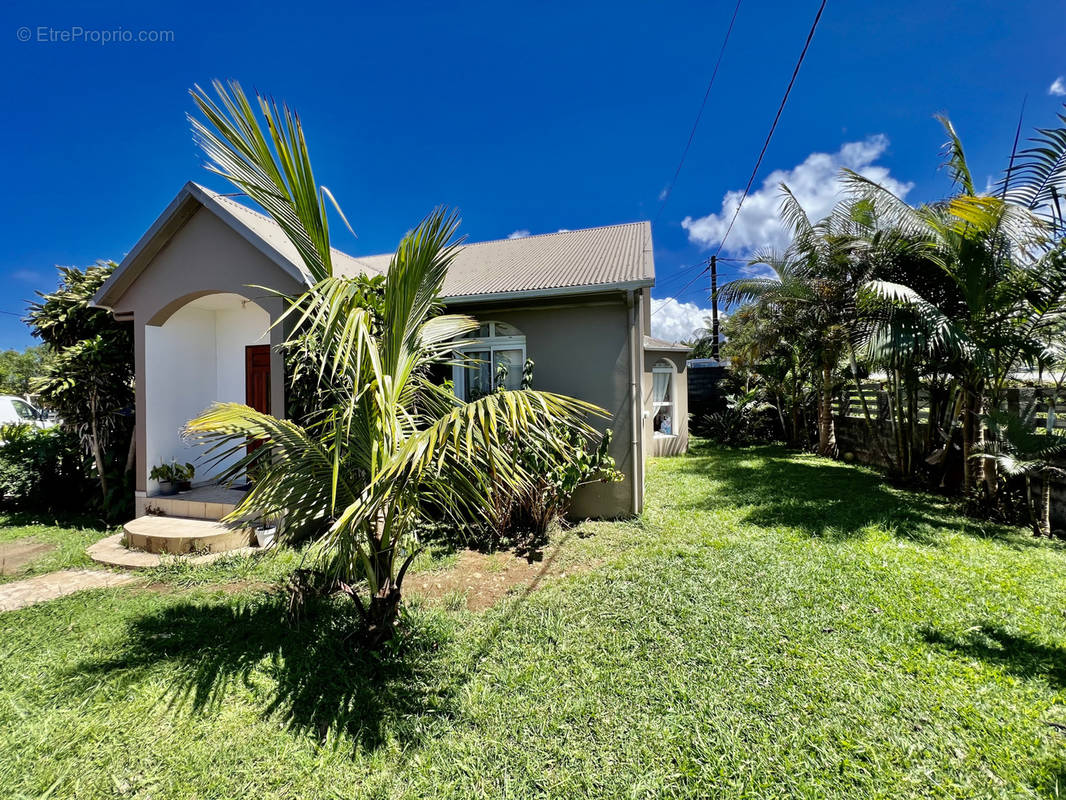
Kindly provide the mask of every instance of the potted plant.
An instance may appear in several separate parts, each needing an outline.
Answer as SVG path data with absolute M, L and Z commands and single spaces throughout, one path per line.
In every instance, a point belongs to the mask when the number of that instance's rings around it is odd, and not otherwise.
M 159 485 L 159 494 L 166 496 L 175 494 L 180 490 L 190 488 L 195 469 L 191 463 L 181 464 L 173 461 L 169 463 L 163 463 L 153 467 L 149 475 L 150 479 L 157 481 Z
M 254 527 L 257 544 L 261 548 L 266 548 L 271 546 L 275 542 L 277 531 L 277 521 L 264 518 L 260 518 Z
M 189 491 L 191 488 L 191 483 L 195 473 L 195 468 L 193 464 L 187 462 L 184 464 L 174 464 L 176 482 L 178 491 Z

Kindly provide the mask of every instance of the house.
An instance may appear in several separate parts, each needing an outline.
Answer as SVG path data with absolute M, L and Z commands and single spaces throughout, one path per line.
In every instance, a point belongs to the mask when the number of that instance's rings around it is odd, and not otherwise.
M 453 261 L 443 292 L 448 309 L 475 316 L 483 325 L 466 351 L 475 366 L 454 368 L 454 384 L 459 395 L 492 388 L 499 362 L 519 366 L 508 372 L 508 384 L 517 384 L 525 358 L 535 360 L 535 388 L 573 395 L 607 409 L 610 418 L 598 424 L 613 428 L 612 454 L 626 478 L 620 483 L 586 486 L 575 499 L 575 516 L 616 517 L 639 513 L 643 507 L 644 465 L 648 456 L 681 452 L 687 447 L 686 348 L 650 338 L 650 291 L 655 279 L 650 224 L 641 222 L 465 245 Z M 234 200 L 189 182 L 121 262 L 94 300 L 98 306 L 110 309 L 118 320 L 131 321 L 135 328 L 137 515 L 145 514 L 159 488 L 148 476 L 152 466 L 173 460 L 200 464 L 197 481 L 210 483 L 205 454 L 180 436 L 184 424 L 215 401 L 241 402 L 281 417 L 284 413 L 286 384 L 282 358 L 275 346 L 284 340 L 283 330 L 271 325 L 283 312 L 283 300 L 275 293 L 298 294 L 309 282 L 295 248 L 271 219 Z M 334 271 L 342 275 L 381 274 L 388 268 L 389 254 L 358 258 L 334 250 Z M 201 493 L 208 505 L 187 499 L 175 510 L 182 516 L 217 519 L 225 508 L 212 508 L 212 497 Z

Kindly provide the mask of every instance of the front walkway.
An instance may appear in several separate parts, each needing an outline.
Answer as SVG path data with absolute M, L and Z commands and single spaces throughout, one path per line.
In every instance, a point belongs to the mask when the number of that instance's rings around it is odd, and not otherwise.
M 137 580 L 136 576 L 102 570 L 80 569 L 71 569 L 49 573 L 24 580 L 0 584 L 0 612 L 9 611 L 51 600 L 83 590 L 118 586 Z

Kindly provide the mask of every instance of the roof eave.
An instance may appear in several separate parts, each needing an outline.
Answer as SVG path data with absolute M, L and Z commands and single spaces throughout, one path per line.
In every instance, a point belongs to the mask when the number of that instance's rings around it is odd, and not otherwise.
M 650 287 L 654 284 L 654 279 L 643 278 L 636 280 L 586 285 L 486 293 L 469 295 L 443 296 L 439 299 L 446 305 L 473 304 L 487 302 L 580 296 Z
M 92 305 L 110 310 L 140 274 L 151 260 L 201 207 L 208 209 L 233 230 L 298 282 L 308 284 L 308 278 L 304 272 L 243 223 L 239 218 L 214 198 L 202 187 L 191 181 L 184 185 L 177 195 L 126 255 L 94 296 Z

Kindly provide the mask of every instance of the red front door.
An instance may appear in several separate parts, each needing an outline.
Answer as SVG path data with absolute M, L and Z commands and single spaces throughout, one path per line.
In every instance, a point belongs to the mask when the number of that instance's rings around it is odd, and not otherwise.
M 264 413 L 269 414 L 271 410 L 270 395 L 270 345 L 265 345 L 246 346 L 246 404 L 255 410 Z M 249 441 L 247 449 L 249 454 L 261 446 L 261 441 Z
M 270 345 L 254 345 L 246 347 L 246 404 L 257 411 L 269 414 L 271 410 L 270 397 Z

